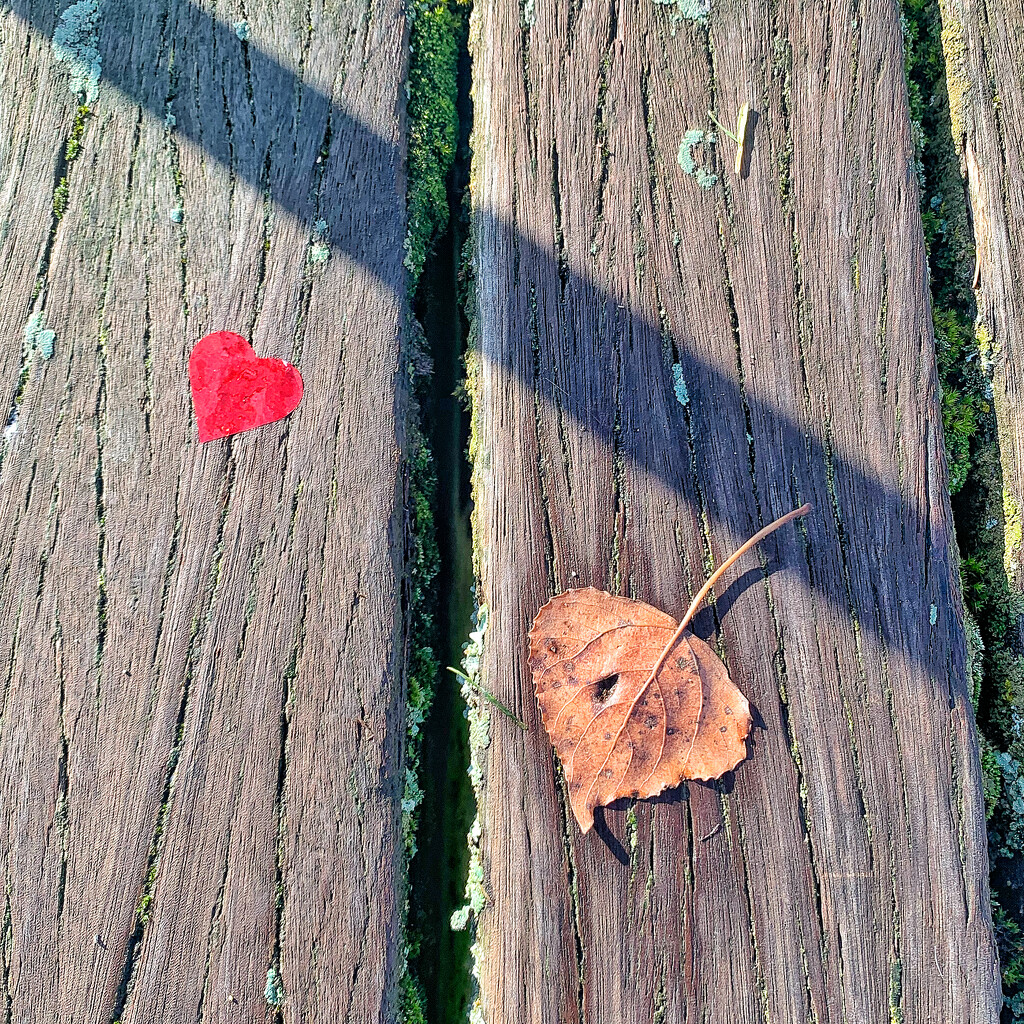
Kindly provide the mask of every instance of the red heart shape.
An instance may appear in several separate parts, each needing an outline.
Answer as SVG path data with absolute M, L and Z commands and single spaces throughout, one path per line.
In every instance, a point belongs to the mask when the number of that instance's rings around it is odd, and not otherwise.
M 283 360 L 274 358 L 257 358 L 248 342 L 238 334 L 222 331 L 206 335 L 194 346 L 188 362 L 194 408 L 197 416 L 200 442 L 204 442 L 244 431 L 283 418 L 296 408 L 303 394 L 302 379 L 297 369 Z

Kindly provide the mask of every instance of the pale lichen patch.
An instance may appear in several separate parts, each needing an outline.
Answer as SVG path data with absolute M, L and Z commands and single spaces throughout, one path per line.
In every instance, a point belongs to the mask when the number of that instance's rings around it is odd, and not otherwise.
M 470 639 L 464 646 L 463 668 L 465 675 L 461 690 L 467 706 L 466 714 L 469 721 L 470 758 L 469 775 L 479 807 L 484 779 L 482 757 L 490 742 L 490 716 L 487 703 L 481 696 L 478 678 L 480 674 L 484 635 L 487 627 L 487 608 L 481 604 L 474 615 L 474 628 L 470 633 Z M 481 826 L 478 814 L 468 834 L 469 866 L 465 892 L 466 904 L 451 915 L 452 930 L 466 929 L 471 914 L 476 917 L 483 909 L 487 900 L 480 846 Z
M 327 239 L 327 222 L 321 219 L 314 224 L 308 255 L 308 259 L 311 264 L 321 266 L 325 265 L 330 257 L 330 249 Z
M 69 88 L 75 95 L 83 98 L 87 105 L 95 100 L 102 67 L 102 58 L 98 48 L 98 35 L 97 26 L 100 10 L 99 0 L 80 0 L 64 10 L 53 36 L 53 47 L 56 60 L 67 67 L 70 75 Z
M 266 986 L 264 994 L 268 1006 L 277 1007 L 281 1006 L 285 998 L 285 993 L 282 980 L 276 967 L 272 965 L 268 968 L 267 975 Z
M 681 363 L 675 363 L 673 366 L 673 371 L 674 391 L 676 399 L 681 406 L 686 407 L 690 404 L 690 398 Z
M 53 354 L 56 336 L 53 330 L 44 327 L 44 315 L 40 310 L 30 316 L 23 329 L 23 355 L 27 360 L 35 351 L 45 360 L 49 360 Z
M 697 163 L 694 152 L 697 146 L 713 147 L 717 140 L 715 133 L 696 129 L 691 129 L 685 132 L 678 151 L 678 162 L 684 173 L 693 176 L 702 188 L 709 189 L 714 186 L 718 179 L 718 174 L 709 171 L 703 166 Z
M 710 12 L 711 0 L 652 0 L 657 5 L 671 8 L 670 18 L 674 35 L 676 26 L 685 21 L 699 23 L 705 22 Z

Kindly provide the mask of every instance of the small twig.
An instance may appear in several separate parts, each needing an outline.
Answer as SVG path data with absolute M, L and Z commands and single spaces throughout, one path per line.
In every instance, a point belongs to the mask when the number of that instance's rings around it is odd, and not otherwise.
M 562 392 L 567 398 L 572 398 L 567 391 L 559 385 L 551 378 L 545 377 L 539 378 L 539 379 L 550 384 L 554 388 Z
M 376 741 L 376 734 L 370 725 L 361 717 L 356 717 L 351 719 L 352 722 L 367 732 L 374 741 Z
M 741 140 L 732 132 L 723 126 L 710 110 L 706 112 L 711 120 L 719 129 L 722 132 L 739 145 Z
M 509 709 L 496 697 L 480 684 L 458 669 L 448 666 L 448 670 L 461 679 L 497 708 L 508 718 L 524 731 L 528 731 L 528 727 Z
M 707 834 L 708 835 L 701 836 L 699 841 L 702 842 L 706 841 L 711 838 L 717 834 L 721 831 L 723 826 L 721 822 L 719 822 L 712 831 Z

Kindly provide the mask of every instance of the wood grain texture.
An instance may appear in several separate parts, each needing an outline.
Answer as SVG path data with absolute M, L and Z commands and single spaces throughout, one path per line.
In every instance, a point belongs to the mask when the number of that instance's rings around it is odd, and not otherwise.
M 72 1022 L 223 1021 L 383 1021 L 393 1018 L 399 935 L 400 807 L 404 727 L 402 622 L 404 393 L 402 384 L 404 191 L 401 162 L 405 22 L 400 3 L 199 5 L 183 0 L 151 5 L 112 0 L 100 6 L 96 37 L 104 72 L 76 154 L 71 148 L 76 101 L 51 46 L 53 5 L 23 1 L 1 15 L 0 76 L 10 100 L 0 112 L 0 218 L 5 285 L 0 305 L 0 402 L 15 412 L 0 445 L 0 638 L 0 842 L 3 990 L 6 1019 Z M 259 355 L 286 357 L 304 373 L 306 396 L 289 419 L 222 441 L 199 445 L 185 373 L 188 353 L 199 336 L 224 327 L 246 334 Z M 57 335 L 52 358 L 22 348 L 22 327 L 37 308 Z M 269 968 L 279 972 L 285 1002 L 270 1007 L 266 992 Z M 316 233 L 332 246 L 327 263 L 309 259 Z M 52 211 L 64 175 L 68 202 L 60 219 Z
M 921 228 L 906 104 L 898 4 L 714 2 L 707 25 L 671 18 L 686 5 L 596 3 L 478 7 L 474 31 L 474 212 L 480 366 L 476 387 L 476 540 L 489 619 L 482 683 L 526 720 L 528 733 L 493 715 L 481 812 L 484 883 L 490 901 L 479 920 L 481 1003 L 487 1021 L 697 1021 L 997 1021 L 1002 1000 L 988 906 L 986 840 L 948 500 Z M 607 811 L 591 834 L 579 836 L 536 708 L 525 651 L 530 620 L 553 592 L 590 585 L 651 603 L 678 618 L 709 569 L 762 525 L 808 500 L 818 511 L 768 540 L 695 620 L 694 633 L 711 639 L 757 712 L 751 755 L 723 785 L 686 788 L 665 799 Z M 709 107 L 727 124 L 745 101 L 758 112 L 748 179 L 734 178 L 731 142 L 694 155 L 720 178 L 706 190 L 676 160 L 685 131 L 708 128 Z
M 1024 303 L 1024 195 L 1019 185 L 1024 175 L 1024 88 L 1021 71 L 1024 61 L 1024 7 L 1019 2 L 987 3 L 976 0 L 942 0 L 943 40 L 946 55 L 954 142 L 959 148 L 968 189 L 969 211 L 976 251 L 974 286 L 983 358 L 989 360 L 997 422 L 1007 531 L 1006 570 L 1011 587 L 1017 595 L 1024 594 L 1024 551 L 1020 533 L 1024 510 Z M 1018 618 L 1018 644 L 1024 645 L 1024 614 Z

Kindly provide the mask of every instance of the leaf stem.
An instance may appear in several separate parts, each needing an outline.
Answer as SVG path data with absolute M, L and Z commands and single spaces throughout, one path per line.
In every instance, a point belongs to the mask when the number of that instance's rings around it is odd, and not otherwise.
M 715 584 L 728 569 L 745 553 L 783 525 L 810 512 L 813 508 L 809 502 L 782 516 L 759 531 L 731 555 L 710 577 L 694 598 L 682 619 L 675 633 L 661 654 L 650 675 L 650 679 L 654 678 L 662 666 L 669 653 L 682 635 L 701 603 Z

